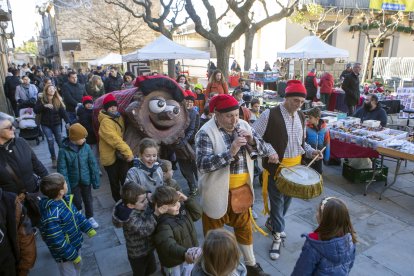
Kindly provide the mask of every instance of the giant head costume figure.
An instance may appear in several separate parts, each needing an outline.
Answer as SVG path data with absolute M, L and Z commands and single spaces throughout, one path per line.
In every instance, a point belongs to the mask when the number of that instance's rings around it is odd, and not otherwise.
M 185 107 L 184 98 L 184 92 L 180 86 L 172 79 L 165 76 L 158 75 L 154 76 L 141 76 L 136 79 L 135 84 L 136 88 L 120 91 L 112 92 L 118 103 L 118 109 L 126 120 L 126 129 L 124 133 L 124 140 L 128 143 L 135 155 L 138 155 L 138 145 L 141 139 L 147 137 L 154 139 L 160 144 L 168 146 L 176 143 L 176 141 L 184 136 L 184 132 L 189 123 L 188 113 Z M 94 120 L 97 116 L 102 106 L 103 97 L 96 100 L 94 108 Z M 97 122 L 95 119 L 95 128 L 97 128 Z

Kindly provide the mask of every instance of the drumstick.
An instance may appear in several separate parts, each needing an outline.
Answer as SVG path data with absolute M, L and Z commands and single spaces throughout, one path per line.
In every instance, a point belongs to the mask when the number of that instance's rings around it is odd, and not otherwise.
M 301 176 L 299 173 L 289 167 L 286 166 L 281 163 L 278 165 L 280 166 L 287 169 L 288 170 L 300 176 Z
M 318 153 L 318 155 L 314 157 L 312 161 L 307 165 L 308 168 L 315 162 L 319 155 Z M 326 148 L 326 145 L 321 151 L 321 153 L 320 151 L 321 155 Z

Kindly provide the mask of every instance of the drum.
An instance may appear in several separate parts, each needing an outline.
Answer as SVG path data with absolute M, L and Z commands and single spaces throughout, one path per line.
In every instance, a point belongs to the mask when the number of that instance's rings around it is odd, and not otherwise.
M 323 181 L 322 177 L 318 172 L 311 168 L 301 165 L 290 167 L 291 170 L 284 168 L 281 169 L 276 181 L 276 185 L 280 192 L 288 196 L 297 198 L 306 199 L 310 199 L 318 196 L 322 193 L 323 187 Z

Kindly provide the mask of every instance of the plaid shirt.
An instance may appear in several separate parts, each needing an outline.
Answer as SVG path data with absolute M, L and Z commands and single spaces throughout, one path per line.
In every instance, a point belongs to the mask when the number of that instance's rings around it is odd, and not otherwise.
M 227 133 L 224 129 L 218 126 L 219 131 L 228 150 L 219 154 L 214 154 L 214 146 L 208 135 L 204 130 L 200 130 L 197 135 L 196 144 L 196 156 L 197 166 L 201 173 L 210 173 L 230 165 L 230 173 L 233 174 L 248 173 L 246 154 L 248 154 L 243 146 L 234 158 L 230 153 L 230 148 L 234 138 L 238 135 L 235 129 L 231 134 Z M 259 156 L 268 156 L 272 154 L 265 146 L 264 140 L 251 128 L 251 129 L 256 146 L 252 146 Z
M 295 112 L 293 116 L 291 116 L 282 103 L 280 106 L 282 115 L 285 122 L 288 139 L 288 143 L 283 157 L 289 158 L 304 154 L 304 152 L 309 159 L 311 157 L 314 150 L 309 144 L 305 143 L 304 149 L 302 146 L 303 140 L 305 133 L 306 135 L 305 129 L 302 125 L 298 112 Z M 269 108 L 263 112 L 258 120 L 254 123 L 253 127 L 260 136 L 263 136 L 266 130 L 269 118 L 270 110 Z M 265 143 L 267 148 L 271 147 L 273 149 L 270 143 Z

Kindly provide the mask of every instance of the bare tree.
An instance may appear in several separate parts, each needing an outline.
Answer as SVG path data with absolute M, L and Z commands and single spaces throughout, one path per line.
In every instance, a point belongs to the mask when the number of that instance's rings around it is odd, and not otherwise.
M 280 11 L 276 13 L 270 14 L 267 4 L 265 0 L 258 0 L 262 6 L 264 10 L 265 16 L 264 18 L 259 20 L 255 18 L 255 13 L 251 11 L 250 22 L 250 27 L 244 32 L 245 38 L 244 61 L 244 71 L 250 70 L 251 66 L 252 55 L 253 45 L 255 35 L 258 31 L 269 23 L 276 22 L 284 18 L 290 16 L 294 12 L 294 8 L 300 0 L 293 1 L 293 3 L 288 2 L 287 6 L 282 5 L 279 0 L 275 0 L 275 3 L 280 7 Z
M 160 5 L 159 12 L 157 6 L 154 5 L 154 1 L 148 0 L 105 0 L 106 3 L 116 5 L 127 11 L 135 18 L 142 18 L 147 25 L 153 30 L 162 34 L 172 40 L 172 35 L 178 28 L 187 23 L 189 17 L 183 17 L 181 20 L 178 15 L 181 15 L 184 8 L 185 0 L 159 0 Z M 168 60 L 168 72 L 170 77 L 174 77 L 174 60 Z
M 341 9 L 334 7 L 327 9 L 318 4 L 310 3 L 305 6 L 305 10 L 296 10 L 290 18 L 292 22 L 299 24 L 306 30 L 325 41 L 329 38 L 330 35 L 347 20 L 349 14 L 345 14 Z M 325 28 L 322 28 L 322 25 L 328 23 L 329 23 L 329 27 Z
M 404 12 L 382 11 L 371 11 L 361 11 L 359 18 L 360 22 L 355 25 L 351 25 L 350 29 L 352 32 L 359 31 L 365 34 L 367 38 L 367 44 L 365 48 L 365 58 L 363 62 L 363 68 L 362 81 L 363 83 L 366 79 L 368 72 L 369 65 L 373 62 L 371 56 L 371 51 L 373 47 L 377 47 L 384 39 L 393 35 L 397 30 L 401 23 L 404 19 Z
M 141 29 L 142 31 L 144 25 L 142 19 L 137 19 L 131 14 L 116 6 L 107 5 L 111 7 L 100 7 L 99 9 L 95 9 L 93 13 L 89 12 L 88 10 L 80 11 L 80 14 L 88 24 L 85 30 L 85 38 L 87 42 L 95 46 L 95 48 L 99 48 L 108 50 L 112 52 L 118 52 L 119 54 L 123 54 L 140 46 L 136 44 L 139 41 L 142 34 Z

